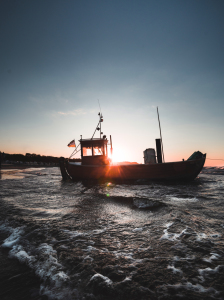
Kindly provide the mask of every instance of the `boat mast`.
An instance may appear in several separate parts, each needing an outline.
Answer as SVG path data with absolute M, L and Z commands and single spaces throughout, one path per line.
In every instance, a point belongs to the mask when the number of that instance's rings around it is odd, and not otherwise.
M 100 128 L 100 140 L 101 138 L 101 134 L 103 134 L 101 131 L 101 122 L 103 122 L 103 118 L 101 110 L 101 108 L 100 103 L 98 98 L 99 109 L 100 107 L 100 113 L 98 114 L 100 119 L 99 118 Z
M 99 121 L 95 130 L 93 134 L 91 139 L 93 139 L 93 138 L 95 134 L 96 130 L 100 130 L 100 140 L 101 138 L 101 134 L 103 134 L 103 132 L 101 132 L 101 122 L 103 122 L 103 118 L 102 113 L 99 112 L 98 114 L 99 116 Z
M 112 158 L 113 153 L 112 142 L 112 138 L 110 134 L 110 140 L 111 150 L 110 148 L 111 152 L 111 160 Z
M 160 136 L 162 149 L 163 162 L 165 163 L 164 155 L 163 148 L 162 136 L 161 131 L 160 121 L 158 107 L 157 108 L 157 113 L 159 125 L 160 132 Z
M 100 122 L 99 120 L 100 124 L 100 140 L 101 138 L 101 118 L 102 114 L 100 114 L 99 118 L 100 116 Z

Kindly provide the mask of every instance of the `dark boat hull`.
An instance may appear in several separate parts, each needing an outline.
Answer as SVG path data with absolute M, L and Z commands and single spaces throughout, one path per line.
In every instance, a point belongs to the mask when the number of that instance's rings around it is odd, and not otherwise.
M 203 157 L 198 159 L 176 162 L 150 164 L 120 165 L 79 165 L 71 163 L 67 161 L 61 161 L 60 166 L 63 179 L 70 178 L 74 180 L 98 180 L 102 179 L 107 180 L 136 180 L 140 179 L 157 180 L 171 180 L 175 181 L 182 180 L 187 181 L 195 179 L 202 169 L 205 163 L 206 155 L 203 155 Z

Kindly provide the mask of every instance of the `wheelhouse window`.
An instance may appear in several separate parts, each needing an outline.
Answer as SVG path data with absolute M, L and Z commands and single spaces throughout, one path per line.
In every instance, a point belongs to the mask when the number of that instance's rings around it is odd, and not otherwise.
M 105 140 L 102 140 L 98 141 L 95 140 L 91 141 L 83 142 L 83 144 L 81 144 L 82 151 L 82 155 L 83 157 L 92 156 L 92 157 L 97 156 L 107 156 L 107 144 Z
M 93 155 L 95 156 L 99 155 L 103 155 L 104 153 L 104 147 L 101 145 L 96 145 L 98 146 L 94 146 L 93 149 Z
M 82 147 L 83 156 L 92 156 L 92 147 Z

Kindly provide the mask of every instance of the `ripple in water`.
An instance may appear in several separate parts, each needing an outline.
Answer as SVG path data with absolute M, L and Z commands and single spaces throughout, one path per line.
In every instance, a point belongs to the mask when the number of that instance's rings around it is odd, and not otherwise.
M 193 182 L 188 184 L 166 184 L 143 182 L 130 185 L 109 183 L 95 185 L 81 182 L 63 182 L 58 168 L 30 169 L 8 172 L 3 172 L 0 183 L 1 226 L 0 230 L 6 237 L 2 242 L 2 248 L 7 249 L 9 258 L 15 258 L 32 269 L 41 281 L 38 294 L 53 299 L 180 299 L 222 299 L 224 295 L 223 283 L 224 257 L 223 247 L 224 213 L 223 207 L 224 185 L 224 177 L 216 174 L 202 174 Z

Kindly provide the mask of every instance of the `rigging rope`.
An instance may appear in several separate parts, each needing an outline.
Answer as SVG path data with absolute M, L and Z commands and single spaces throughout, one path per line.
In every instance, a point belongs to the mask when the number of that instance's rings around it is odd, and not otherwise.
M 70 156 L 69 159 L 74 155 L 80 151 L 82 150 L 80 149 L 81 150 L 77 150 L 80 145 L 79 143 L 78 145 L 74 150 Z

